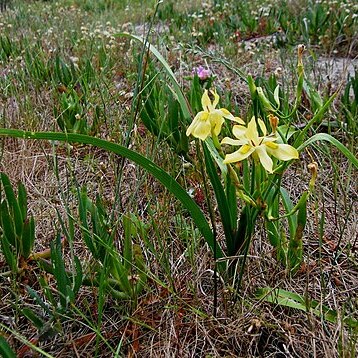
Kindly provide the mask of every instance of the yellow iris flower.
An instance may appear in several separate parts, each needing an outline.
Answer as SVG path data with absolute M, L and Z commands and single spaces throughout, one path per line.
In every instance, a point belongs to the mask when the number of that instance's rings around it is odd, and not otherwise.
M 237 117 L 234 117 L 226 108 L 215 109 L 219 101 L 219 97 L 217 93 L 213 91 L 210 91 L 214 97 L 213 103 L 210 99 L 206 89 L 201 100 L 203 110 L 198 113 L 188 128 L 187 127 L 186 135 L 189 136 L 191 135 L 204 141 L 207 137 L 213 135 L 218 136 L 221 130 L 225 118 L 244 124 L 242 120 Z
M 273 162 L 270 156 L 273 156 L 280 160 L 287 161 L 293 159 L 298 159 L 299 155 L 298 151 L 293 147 L 287 144 L 283 144 L 275 143 L 279 138 L 273 134 L 267 136 L 267 130 L 264 122 L 260 119 L 257 120 L 263 136 L 261 138 L 259 135 L 255 118 L 253 116 L 247 127 L 239 125 L 235 125 L 232 132 L 237 139 L 234 139 L 226 137 L 222 140 L 221 144 L 228 144 L 237 146 L 241 146 L 238 150 L 230 154 L 227 154 L 224 160 L 224 163 L 230 163 L 242 161 L 252 155 L 256 158 L 258 158 L 263 166 L 269 173 L 273 173 Z

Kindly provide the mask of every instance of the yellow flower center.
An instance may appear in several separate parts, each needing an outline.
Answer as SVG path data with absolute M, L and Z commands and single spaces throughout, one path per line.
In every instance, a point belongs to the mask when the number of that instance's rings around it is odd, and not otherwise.
M 246 144 L 242 146 L 239 151 L 240 153 L 245 154 L 249 151 L 251 147 L 248 145 Z
M 266 146 L 272 149 L 276 149 L 278 148 L 278 144 L 277 144 L 273 142 L 269 141 L 265 143 Z
M 208 119 L 209 115 L 209 113 L 207 112 L 203 112 L 200 118 L 201 121 L 206 121 Z

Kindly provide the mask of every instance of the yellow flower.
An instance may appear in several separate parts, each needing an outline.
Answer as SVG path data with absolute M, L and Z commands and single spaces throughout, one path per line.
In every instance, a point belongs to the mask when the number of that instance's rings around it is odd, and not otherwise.
M 219 101 L 219 97 L 217 93 L 213 91 L 210 91 L 214 97 L 213 103 L 210 99 L 206 89 L 201 100 L 203 110 L 198 113 L 188 128 L 187 127 L 186 135 L 189 136 L 191 135 L 204 141 L 207 137 L 213 134 L 217 137 L 220 132 L 225 118 L 241 123 L 245 123 L 237 117 L 234 117 L 226 108 L 216 109 L 216 107 Z
M 238 150 L 225 156 L 224 163 L 231 163 L 241 161 L 247 158 L 252 154 L 254 157 L 258 158 L 265 169 L 272 174 L 273 170 L 273 162 L 270 156 L 273 156 L 280 160 L 287 161 L 293 159 L 298 159 L 299 155 L 297 150 L 293 147 L 287 144 L 281 144 L 275 143 L 279 138 L 273 134 L 267 136 L 267 130 L 264 122 L 260 119 L 258 119 L 258 123 L 263 135 L 262 137 L 259 136 L 256 121 L 253 116 L 247 127 L 236 125 L 233 128 L 233 134 L 238 139 L 234 139 L 226 137 L 222 140 L 221 144 L 228 144 L 237 146 L 241 146 Z

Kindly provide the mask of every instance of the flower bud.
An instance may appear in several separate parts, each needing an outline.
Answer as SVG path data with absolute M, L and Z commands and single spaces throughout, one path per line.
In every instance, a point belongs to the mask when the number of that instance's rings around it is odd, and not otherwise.
M 271 112 L 275 112 L 275 111 L 270 102 L 267 98 L 263 92 L 262 88 L 261 87 L 257 87 L 256 89 L 260 100 L 263 105 L 265 109 Z
M 248 83 L 251 95 L 253 97 L 255 96 L 257 87 L 256 86 L 254 81 L 251 75 L 248 75 Z
M 308 169 L 310 170 L 311 175 L 311 179 L 309 183 L 309 186 L 312 191 L 313 189 L 317 178 L 318 172 L 318 166 L 317 162 L 313 162 L 308 165 Z
M 298 62 L 297 67 L 298 73 L 300 76 L 303 72 L 303 54 L 306 48 L 305 45 L 301 44 L 299 44 L 297 49 L 298 57 Z
M 274 116 L 273 114 L 269 114 L 268 117 L 272 130 L 272 134 L 275 134 L 278 126 L 279 121 L 278 117 Z

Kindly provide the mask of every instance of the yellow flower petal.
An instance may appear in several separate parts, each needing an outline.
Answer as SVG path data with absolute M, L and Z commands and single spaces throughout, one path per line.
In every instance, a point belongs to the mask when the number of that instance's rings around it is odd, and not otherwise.
M 193 136 L 200 139 L 204 141 L 211 133 L 211 126 L 209 122 L 205 121 L 200 121 L 196 127 L 194 129 L 192 133 Z
M 274 172 L 273 171 L 273 162 L 271 158 L 269 156 L 264 145 L 263 145 L 256 147 L 256 151 L 255 151 L 263 167 L 270 173 Z
M 258 133 L 257 128 L 255 117 L 252 117 L 251 121 L 248 124 L 246 134 L 247 139 L 251 141 L 255 146 L 259 145 L 259 137 Z
M 234 125 L 232 131 L 233 135 L 238 139 L 234 139 L 226 137 L 222 140 L 221 144 L 228 144 L 236 146 L 241 145 L 240 149 L 226 156 L 223 163 L 228 163 L 237 162 L 245 159 L 252 154 L 255 160 L 259 160 L 265 170 L 271 173 L 273 172 L 273 162 L 270 156 L 273 156 L 280 160 L 285 160 L 285 161 L 298 158 L 298 153 L 296 149 L 289 145 L 276 143 L 279 138 L 273 134 L 267 135 L 267 129 L 263 120 L 259 119 L 256 121 L 255 117 L 252 117 L 246 128 L 245 126 L 239 125 Z M 263 135 L 259 137 L 258 126 Z
M 204 111 L 209 112 L 209 108 L 211 107 L 211 102 L 209 97 L 208 92 L 209 91 L 205 90 L 201 100 L 202 106 L 204 110 Z
M 213 131 L 216 136 L 220 133 L 224 120 L 219 110 L 216 110 L 209 115 L 211 127 Z
M 274 156 L 278 159 L 281 160 L 286 161 L 299 158 L 299 154 L 297 150 L 293 147 L 287 144 L 276 144 L 278 148 L 273 148 L 269 146 L 268 146 L 267 150 L 269 154 Z M 266 147 L 269 143 L 265 143 Z
M 188 136 L 192 135 L 197 138 L 201 138 L 199 139 L 204 140 L 210 135 L 211 129 L 211 125 L 209 121 L 208 120 L 209 115 L 207 112 L 201 111 L 196 115 L 194 119 L 190 125 L 187 129 L 186 134 Z
M 262 119 L 258 119 L 259 126 L 263 134 L 263 136 L 266 136 L 267 135 L 267 131 L 266 126 L 263 120 Z
M 245 145 L 238 150 L 230 154 L 227 154 L 223 162 L 226 164 L 230 163 L 237 162 L 241 161 L 247 158 L 253 153 L 255 149 L 254 148 L 247 145 Z
M 219 97 L 216 91 L 210 91 L 214 97 L 213 103 L 211 101 L 207 90 L 205 90 L 202 96 L 201 101 L 203 111 L 199 112 L 195 117 L 193 121 L 188 128 L 186 132 L 187 136 L 192 135 L 203 140 L 204 140 L 213 133 L 214 135 L 218 136 L 221 130 L 222 126 L 224 122 L 224 118 L 233 119 L 235 118 L 228 110 L 224 108 L 220 109 L 215 108 L 219 101 Z M 210 130 L 207 129 L 210 127 Z
M 228 116 L 232 116 L 232 114 L 225 108 L 220 108 L 220 111 L 224 114 L 222 115 Z
M 215 109 L 219 101 L 219 96 L 216 91 L 211 91 L 212 95 L 214 96 L 214 100 L 212 104 L 212 109 Z
M 234 125 L 232 131 L 233 135 L 237 138 L 239 139 L 243 139 L 247 130 L 247 128 L 243 126 L 238 125 Z M 246 141 L 248 141 L 247 138 Z
M 223 117 L 233 121 L 238 122 L 235 119 L 235 118 L 228 110 L 224 108 L 220 108 L 219 110 L 221 113 L 221 114 Z
M 237 140 L 227 137 L 225 137 L 221 142 L 221 144 L 227 144 L 237 146 L 243 145 L 247 144 L 247 141 L 245 140 Z
M 243 125 L 245 125 L 246 124 L 244 120 L 243 120 L 239 117 L 234 117 L 232 120 Z
M 186 134 L 188 136 L 190 136 L 194 130 L 198 123 L 200 117 L 203 112 L 199 112 L 195 117 L 192 122 L 187 129 Z

